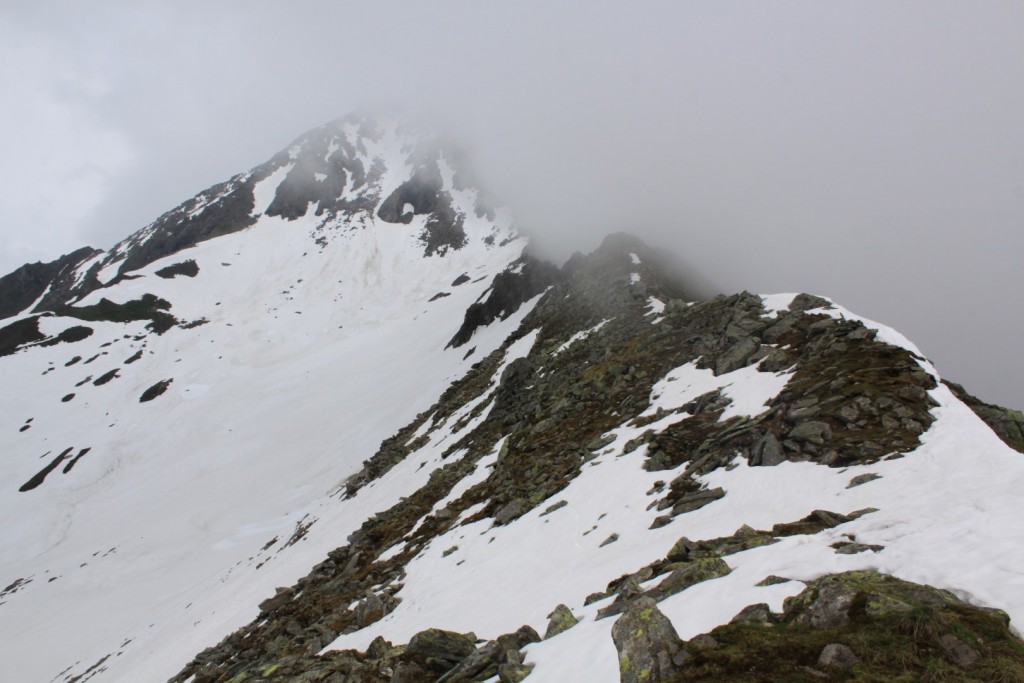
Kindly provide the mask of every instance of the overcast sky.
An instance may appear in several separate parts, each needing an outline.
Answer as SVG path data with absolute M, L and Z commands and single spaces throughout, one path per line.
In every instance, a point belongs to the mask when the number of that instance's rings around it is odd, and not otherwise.
M 366 105 L 404 108 L 453 132 L 472 153 L 480 180 L 515 211 L 523 225 L 555 259 L 594 247 L 605 232 L 627 229 L 676 252 L 724 291 L 813 291 L 903 331 L 950 377 L 986 399 L 1024 409 L 1024 366 L 1021 362 L 1024 218 L 1024 3 L 1018 1 L 808 2 L 404 2 L 36 2 L 0 1 L 0 271 L 7 272 L 27 261 L 49 260 L 85 244 L 105 248 L 199 191 L 263 161 L 307 129 Z

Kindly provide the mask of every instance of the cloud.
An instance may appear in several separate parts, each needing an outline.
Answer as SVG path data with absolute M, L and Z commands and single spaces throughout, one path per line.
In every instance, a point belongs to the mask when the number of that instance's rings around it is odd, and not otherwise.
M 723 290 L 814 291 L 903 330 L 943 368 L 983 395 L 1024 407 L 1024 371 L 1016 361 L 1015 341 L 1024 334 L 1016 297 L 1024 281 L 1018 267 L 1024 212 L 1024 6 L 1013 2 L 974 4 L 923 0 L 898 3 L 616 2 L 300 2 L 289 4 L 233 1 L 156 6 L 113 2 L 2 9 L 1 83 L 25 106 L 0 111 L 0 148 L 16 151 L 0 161 L 0 219 L 7 271 L 31 253 L 66 251 L 84 243 L 106 247 L 198 191 L 265 160 L 305 130 L 369 103 L 408 109 L 464 143 L 489 193 L 510 204 L 544 251 L 556 259 L 595 245 L 607 231 L 629 230 L 680 254 Z

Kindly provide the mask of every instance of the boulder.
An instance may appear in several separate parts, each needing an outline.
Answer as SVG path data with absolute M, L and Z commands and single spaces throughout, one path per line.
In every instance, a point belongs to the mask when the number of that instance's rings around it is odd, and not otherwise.
M 789 433 L 789 438 L 794 441 L 802 443 L 809 443 L 817 445 L 821 445 L 831 438 L 832 434 L 831 429 L 827 423 L 812 420 L 800 424 L 793 428 Z
M 825 646 L 820 654 L 817 662 L 819 666 L 823 667 L 848 668 L 860 662 L 859 659 L 848 646 L 837 643 L 833 643 Z
M 289 602 L 294 595 L 294 590 L 289 587 L 277 587 L 275 596 L 262 601 L 258 606 L 262 614 L 268 614 L 278 609 Z
M 548 615 L 549 621 L 544 637 L 545 641 L 546 640 L 575 626 L 579 622 L 566 605 L 561 604 L 556 607 L 554 611 Z
M 652 598 L 642 597 L 632 603 L 612 627 L 612 637 L 618 653 L 621 683 L 657 683 L 669 680 L 685 666 L 687 658 L 682 642 L 670 621 L 660 611 Z
M 474 641 L 465 635 L 454 632 L 437 629 L 428 629 L 414 635 L 410 641 L 403 655 L 403 660 L 414 663 L 426 670 L 445 672 L 476 651 Z

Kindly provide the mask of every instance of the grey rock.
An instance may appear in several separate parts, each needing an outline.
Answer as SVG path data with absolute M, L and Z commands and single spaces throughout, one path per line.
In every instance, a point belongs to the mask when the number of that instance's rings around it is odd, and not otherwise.
M 718 486 L 718 488 L 698 491 L 684 495 L 674 504 L 672 511 L 672 515 L 679 515 L 699 509 L 725 496 L 725 490 Z
M 659 610 L 654 600 L 648 597 L 641 597 L 632 603 L 626 611 L 612 626 L 612 637 L 618 653 L 621 683 L 657 683 L 670 680 L 685 664 L 685 652 L 683 644 L 671 623 Z
M 691 560 L 691 553 L 697 549 L 698 545 L 686 537 L 681 537 L 673 546 L 668 553 L 666 557 L 670 562 L 685 562 Z
M 745 338 L 739 340 L 722 355 L 718 359 L 716 363 L 715 374 L 720 375 L 731 372 L 744 366 L 749 358 L 758 350 L 759 344 L 754 340 L 750 338 Z
M 531 666 L 526 665 L 519 663 L 503 663 L 498 668 L 498 676 L 500 683 L 519 683 L 525 679 L 532 670 Z
M 837 643 L 832 643 L 824 647 L 818 658 L 818 665 L 824 667 L 847 668 L 852 667 L 860 661 L 848 646 Z
M 474 653 L 476 649 L 473 640 L 462 634 L 438 629 L 428 629 L 414 635 L 407 646 L 404 653 L 404 657 L 421 665 L 426 665 L 433 669 L 432 663 L 448 663 L 448 668 Z
M 505 525 L 521 516 L 530 510 L 530 506 L 527 500 L 521 499 L 515 499 L 504 506 L 495 514 L 495 523 L 499 525 Z
M 368 590 L 363 599 L 359 601 L 354 610 L 356 624 L 360 627 L 364 627 L 381 619 L 385 613 L 385 607 L 383 601 L 374 593 Z
M 852 488 L 881 478 L 881 475 L 873 473 L 865 473 L 852 478 L 846 488 Z
M 682 564 L 674 570 L 654 588 L 646 594 L 658 601 L 684 590 L 698 583 L 730 574 L 732 570 L 725 561 L 717 557 L 709 557 Z
M 817 628 L 837 628 L 848 624 L 850 620 L 848 612 L 856 595 L 856 590 L 836 582 L 830 582 L 826 580 L 819 585 L 817 596 L 808 609 L 797 617 L 797 621 Z
M 762 466 L 775 466 L 786 460 L 782 445 L 778 440 L 773 433 L 769 431 L 758 441 L 754 448 L 754 464 Z
M 851 423 L 857 420 L 859 412 L 855 404 L 848 404 L 843 406 L 837 411 L 837 415 L 846 422 Z
M 575 626 L 579 622 L 569 609 L 565 604 L 560 604 L 548 615 L 549 621 L 544 637 L 545 641 L 546 640 Z
M 850 555 L 868 551 L 878 552 L 884 549 L 884 546 L 872 544 L 865 544 L 854 542 L 838 542 L 830 546 L 834 548 L 837 554 Z
M 739 623 L 744 622 L 749 623 L 768 624 L 772 623 L 772 613 L 769 607 L 766 603 L 758 603 L 746 607 L 733 617 L 730 623 Z
M 417 664 L 413 662 L 399 662 L 394 668 L 390 683 L 422 683 L 427 680 L 432 680 L 434 677 Z
M 547 507 L 540 515 L 542 517 L 552 513 L 568 505 L 567 501 L 561 500 Z
M 951 633 L 947 633 L 938 638 L 938 643 L 950 661 L 959 666 L 965 668 L 970 668 L 977 661 L 980 656 L 978 652 Z
M 808 420 L 819 415 L 821 413 L 821 409 L 819 405 L 811 405 L 794 408 L 788 411 L 785 418 L 792 423 L 797 423 Z
M 809 421 L 798 425 L 789 431 L 789 437 L 794 441 L 818 445 L 822 445 L 826 441 L 831 438 L 832 434 L 831 429 L 828 424 L 818 421 Z
M 277 587 L 275 596 L 261 602 L 258 606 L 261 612 L 265 614 L 275 611 L 290 601 L 294 595 L 294 589 L 287 587 Z
M 699 650 L 719 648 L 719 643 L 714 637 L 709 634 L 701 634 L 689 640 L 688 644 L 692 647 Z

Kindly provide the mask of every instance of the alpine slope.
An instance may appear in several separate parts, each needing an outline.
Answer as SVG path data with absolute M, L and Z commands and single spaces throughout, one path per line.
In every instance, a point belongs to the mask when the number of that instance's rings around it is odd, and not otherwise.
M 395 123 L 350 116 L 311 131 L 266 163 L 196 196 L 105 252 L 85 248 L 49 264 L 29 264 L 0 280 L 0 445 L 0 587 L 0 644 L 5 680 L 71 682 L 420 681 L 1022 680 L 1024 657 L 1017 630 L 1024 619 L 1024 461 L 1020 414 L 985 404 L 941 377 L 919 349 L 897 332 L 808 294 L 693 296 L 656 251 L 623 233 L 558 267 L 531 257 L 508 212 L 488 206 L 439 143 Z

